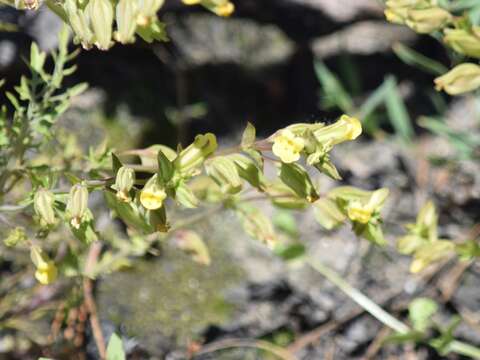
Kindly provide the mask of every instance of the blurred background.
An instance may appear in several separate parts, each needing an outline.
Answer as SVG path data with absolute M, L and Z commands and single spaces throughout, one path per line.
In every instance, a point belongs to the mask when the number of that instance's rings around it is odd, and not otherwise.
M 185 7 L 176 0 L 167 0 L 159 18 L 167 23 L 169 43 L 117 45 L 106 53 L 98 50 L 82 51 L 76 61 L 79 70 L 67 80 L 72 84 L 86 81 L 91 88 L 76 98 L 61 123 L 66 132 L 76 132 L 83 147 L 99 144 L 106 135 L 115 149 L 139 148 L 161 143 L 175 147 L 178 142 L 186 146 L 198 132 L 215 132 L 223 146 L 237 142 L 247 121 L 253 122 L 262 137 L 294 122 L 332 121 L 343 113 L 357 114 L 365 124 L 362 139 L 336 148 L 333 156 L 346 184 L 372 189 L 384 186 L 391 189 L 391 197 L 385 209 L 385 229 L 390 245 L 382 249 L 356 239 L 350 229 L 328 232 L 321 230 L 311 214 L 292 214 L 264 207 L 281 229 L 305 243 L 310 252 L 339 271 L 351 283 L 392 312 L 401 316 L 409 299 L 420 294 L 440 299 L 445 319 L 458 312 L 466 319 L 457 330 L 457 337 L 480 344 L 480 282 L 478 265 L 460 268 L 453 261 L 429 276 L 412 277 L 408 272 L 409 261 L 394 250 L 395 237 L 402 232 L 401 223 L 413 222 L 417 211 L 427 198 L 435 199 L 439 207 L 442 238 L 464 238 L 479 220 L 480 172 L 478 157 L 480 101 L 476 95 L 453 98 L 434 91 L 433 79 L 452 64 L 444 47 L 432 37 L 418 35 L 406 27 L 385 22 L 381 0 L 235 0 L 236 13 L 227 20 L 196 7 Z M 201 343 L 234 337 L 262 339 L 294 350 L 300 359 L 433 359 L 442 358 L 429 348 L 390 344 L 380 349 L 378 337 L 383 325 L 361 312 L 349 299 L 312 270 L 286 265 L 261 245 L 245 236 L 233 215 L 225 213 L 197 226 L 205 236 L 213 258 L 211 267 L 202 267 L 174 249 L 165 249 L 161 256 L 144 259 L 134 270 L 119 273 L 99 283 L 96 294 L 104 333 L 120 332 L 132 359 L 185 359 L 185 352 Z M 27 68 L 21 58 L 27 56 L 32 40 L 45 50 L 55 49 L 61 23 L 50 11 L 23 12 L 1 7 L 0 23 L 13 25 L 13 31 L 6 25 L 0 35 L 0 77 L 14 85 Z M 20 339 L 0 329 L 0 358 L 34 358 L 35 348 L 31 339 Z M 255 350 L 239 349 L 195 357 L 199 359 L 274 359 L 271 355 Z M 59 358 L 95 358 L 95 346 L 87 328 L 86 345 L 74 350 L 53 349 Z M 416 51 L 437 61 L 413 66 L 409 60 Z M 33 333 L 43 333 L 49 322 L 30 324 Z M 334 183 L 321 177 L 321 189 L 329 189 Z

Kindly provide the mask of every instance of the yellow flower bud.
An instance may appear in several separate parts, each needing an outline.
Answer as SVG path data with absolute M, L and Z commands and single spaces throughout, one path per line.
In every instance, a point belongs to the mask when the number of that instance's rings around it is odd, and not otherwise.
M 454 50 L 459 53 L 468 56 L 473 57 L 480 58 L 480 36 L 479 32 L 478 27 L 473 27 L 470 31 L 463 29 L 445 29 L 444 42 Z
M 74 228 L 79 229 L 82 222 L 85 214 L 88 207 L 88 190 L 83 184 L 77 184 L 72 187 L 70 191 L 66 209 L 67 213 L 70 218 L 70 223 Z
M 183 150 L 175 160 L 175 166 L 180 173 L 184 174 L 188 174 L 197 167 L 201 165 L 207 157 L 211 155 L 217 148 L 217 143 L 215 135 L 211 133 L 208 133 L 203 135 L 197 135 L 193 143 Z
M 272 150 L 275 155 L 280 158 L 282 162 L 287 163 L 292 163 L 300 159 L 300 152 L 304 149 L 305 143 L 303 138 L 296 136 L 294 133 L 287 129 L 282 129 L 278 135 L 274 137 L 274 143 L 272 147 Z
M 157 175 L 155 175 L 148 180 L 141 192 L 140 197 L 140 201 L 143 206 L 147 209 L 152 210 L 160 209 L 163 205 L 163 201 L 166 199 L 167 195 L 164 188 L 160 184 L 157 179 Z
M 437 91 L 443 90 L 451 95 L 457 95 L 474 90 L 480 87 L 480 66 L 472 63 L 464 63 L 457 66 L 445 74 L 439 77 L 434 80 L 436 89 Z
M 362 132 L 362 127 L 360 122 L 357 118 L 346 115 L 342 115 L 338 121 L 331 125 L 326 126 L 314 131 L 314 135 L 317 141 L 325 145 L 335 145 L 347 141 L 353 140 L 357 138 Z
M 442 8 L 438 7 L 429 7 L 431 8 L 419 9 L 413 9 L 408 11 L 407 18 L 405 22 L 411 29 L 419 33 L 430 33 L 439 29 L 446 25 L 452 19 L 452 15 L 446 10 Z

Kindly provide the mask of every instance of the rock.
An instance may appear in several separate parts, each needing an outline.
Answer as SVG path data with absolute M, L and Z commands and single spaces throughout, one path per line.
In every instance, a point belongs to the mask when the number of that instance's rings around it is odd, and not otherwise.
M 166 22 L 170 24 L 169 28 L 169 35 L 180 53 L 181 60 L 191 66 L 196 66 L 208 64 L 233 63 L 248 67 L 262 67 L 281 62 L 291 55 L 293 51 L 293 44 L 275 25 L 261 25 L 249 19 L 225 19 L 205 14 L 192 14 L 184 17 L 166 16 Z
M 376 15 L 378 16 L 382 14 L 382 7 L 378 1 L 372 0 L 317 0 L 285 0 L 285 2 L 290 2 L 294 4 L 302 5 L 313 9 L 322 11 L 323 12 L 333 19 L 339 22 L 345 22 L 350 21 L 361 15 Z
M 406 27 L 387 23 L 383 21 L 364 21 L 355 23 L 331 34 L 318 38 L 314 39 L 311 44 L 312 50 L 317 58 L 324 58 L 346 53 L 365 55 L 390 51 L 393 44 L 397 42 L 411 42 L 418 36 Z

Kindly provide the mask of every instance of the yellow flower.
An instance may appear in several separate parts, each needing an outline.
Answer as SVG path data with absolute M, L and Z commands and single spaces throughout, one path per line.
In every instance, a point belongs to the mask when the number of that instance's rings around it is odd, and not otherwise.
M 350 204 L 347 209 L 347 214 L 350 220 L 358 222 L 364 224 L 368 223 L 371 218 L 374 209 L 367 205 L 367 206 L 362 205 L 360 202 L 356 201 Z
M 235 9 L 234 4 L 227 0 L 181 0 L 186 5 L 196 5 L 200 4 L 209 10 L 213 12 L 219 16 L 227 17 L 231 15 Z
M 480 87 L 480 66 L 472 63 L 464 63 L 457 66 L 445 74 L 435 79 L 435 87 L 437 91 L 443 90 L 451 95 L 456 95 L 474 90 Z
M 299 160 L 301 151 L 302 151 L 305 145 L 304 140 L 300 137 L 298 137 L 293 133 L 289 130 L 284 129 L 280 131 L 279 135 L 274 138 L 274 143 L 272 149 L 273 153 L 280 158 L 282 162 L 287 163 L 291 163 Z
M 157 179 L 157 175 L 154 175 L 146 184 L 141 192 L 140 197 L 140 201 L 143 206 L 147 209 L 151 210 L 155 210 L 161 208 L 165 199 L 166 199 L 167 195 L 163 187 L 158 183 Z
M 339 120 L 332 124 L 321 128 L 315 131 L 314 130 L 314 135 L 318 142 L 325 144 L 334 145 L 347 141 L 356 139 L 362 132 L 362 128 L 361 123 L 357 118 L 346 115 L 342 115 Z
M 53 283 L 57 278 L 58 272 L 57 268 L 54 263 L 53 261 L 49 261 L 45 262 L 42 262 L 38 265 L 37 270 L 35 273 L 35 277 L 41 284 L 46 285 Z
M 234 11 L 235 8 L 233 3 L 229 2 L 228 2 L 221 4 L 214 7 L 212 10 L 214 12 L 219 16 L 226 17 L 230 16 Z

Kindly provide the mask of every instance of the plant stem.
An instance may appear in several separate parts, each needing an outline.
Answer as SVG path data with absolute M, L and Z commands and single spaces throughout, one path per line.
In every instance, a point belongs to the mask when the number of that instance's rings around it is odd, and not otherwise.
M 451 352 L 454 352 L 458 354 L 474 358 L 475 359 L 480 359 L 480 348 L 474 346 L 457 340 L 453 340 L 450 344 L 449 348 Z
M 347 282 L 338 274 L 322 262 L 311 258 L 307 258 L 307 264 L 324 276 L 328 280 L 336 286 L 366 311 L 376 318 L 380 322 L 399 333 L 406 333 L 411 330 L 409 326 L 395 318 L 362 293 Z M 475 359 L 480 359 L 480 348 L 474 346 L 454 339 L 449 345 L 449 351 L 462 355 L 474 358 Z
M 339 275 L 320 261 L 310 258 L 306 260 L 308 264 L 335 285 L 354 301 L 383 324 L 400 333 L 406 333 L 410 330 L 409 327 L 388 313 L 362 293 L 347 282 Z

